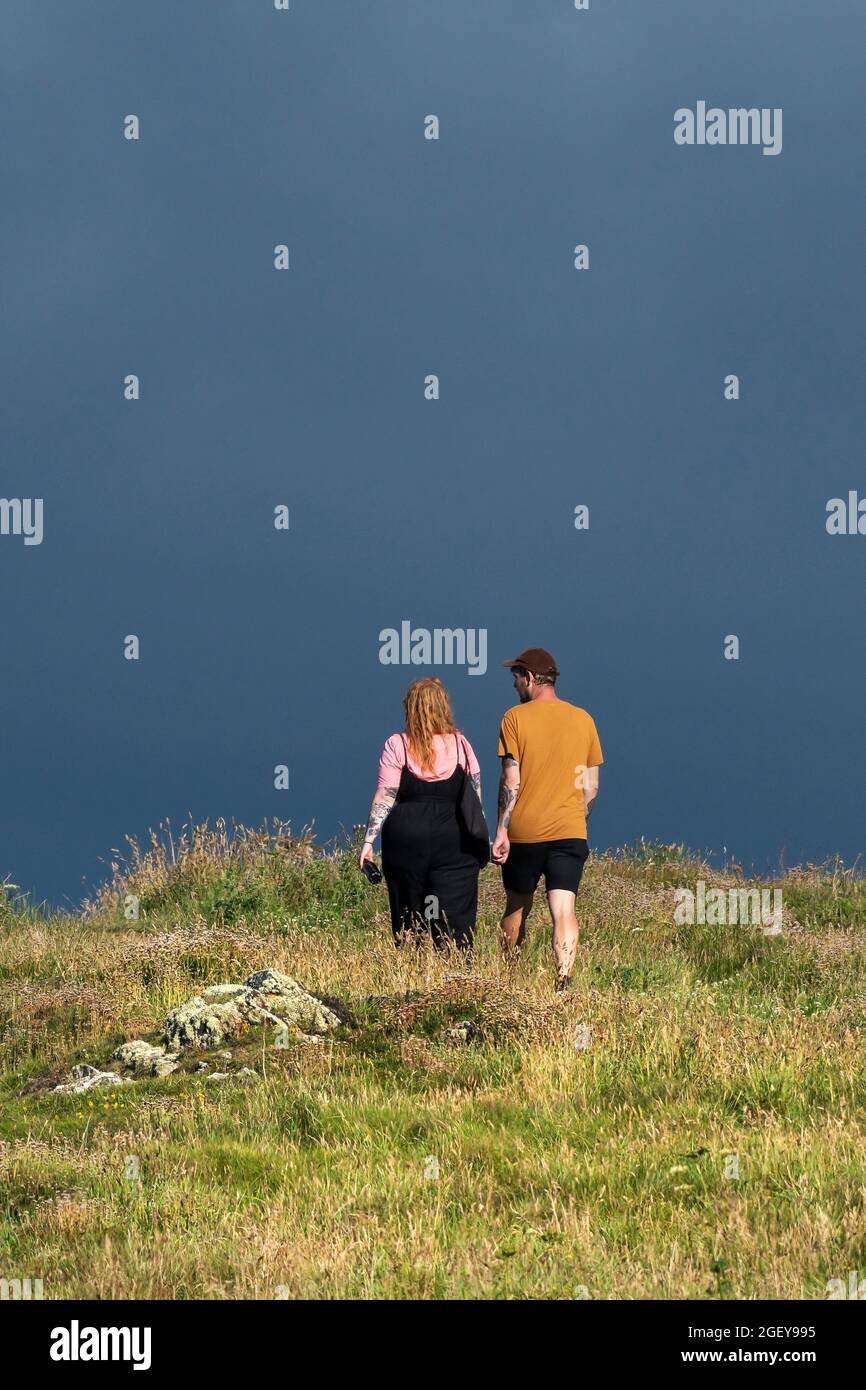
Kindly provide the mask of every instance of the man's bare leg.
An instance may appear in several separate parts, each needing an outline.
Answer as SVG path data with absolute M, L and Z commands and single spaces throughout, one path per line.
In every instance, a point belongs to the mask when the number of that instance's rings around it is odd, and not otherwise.
M 507 964 L 515 964 L 525 939 L 526 923 L 533 904 L 533 894 L 518 894 L 506 888 L 506 907 L 500 923 L 500 939 L 504 958 Z
M 579 927 L 575 912 L 575 893 L 562 889 L 553 889 L 548 892 L 548 902 L 553 925 L 552 944 L 557 977 L 557 987 L 562 989 L 567 987 L 577 952 L 579 932 Z

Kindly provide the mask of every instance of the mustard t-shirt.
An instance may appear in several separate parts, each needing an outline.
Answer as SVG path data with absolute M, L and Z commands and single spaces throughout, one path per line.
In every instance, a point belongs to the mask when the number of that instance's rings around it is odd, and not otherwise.
M 594 719 L 584 710 L 558 698 L 553 700 L 535 700 L 510 708 L 502 718 L 499 737 L 499 757 L 509 755 L 518 761 L 520 772 L 520 788 L 508 829 L 509 839 L 516 843 L 530 843 L 557 839 L 586 838 L 586 822 L 581 768 L 600 766 L 604 762 Z

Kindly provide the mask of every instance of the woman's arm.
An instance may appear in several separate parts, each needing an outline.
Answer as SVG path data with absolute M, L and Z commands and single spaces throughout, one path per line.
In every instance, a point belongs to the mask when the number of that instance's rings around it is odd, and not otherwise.
M 380 757 L 377 787 L 373 797 L 362 849 L 359 856 L 359 867 L 363 868 L 364 864 L 373 857 L 373 844 L 393 806 L 397 795 L 405 759 L 404 745 L 399 735 L 392 735 L 386 741 Z
M 465 768 L 477 793 L 479 800 L 483 802 L 481 787 L 481 779 L 480 766 L 474 751 L 465 736 L 460 735 L 464 748 Z M 471 770 L 474 763 L 475 771 Z
M 372 802 L 363 844 L 359 857 L 359 867 L 363 867 L 364 863 L 373 858 L 373 845 L 379 832 L 394 804 L 398 791 L 398 787 L 381 787 L 375 792 Z

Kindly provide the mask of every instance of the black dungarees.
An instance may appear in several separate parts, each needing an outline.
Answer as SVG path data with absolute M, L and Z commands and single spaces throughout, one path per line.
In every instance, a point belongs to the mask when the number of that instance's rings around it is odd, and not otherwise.
M 398 945 L 408 931 L 429 930 L 437 947 L 445 946 L 450 939 L 461 949 L 471 949 L 477 911 L 478 861 L 466 848 L 456 808 L 466 774 L 460 763 L 458 744 L 458 764 L 448 780 L 426 781 L 409 771 L 406 741 L 402 734 L 405 760 L 395 803 L 382 828 L 382 866 L 388 889 L 392 929 Z

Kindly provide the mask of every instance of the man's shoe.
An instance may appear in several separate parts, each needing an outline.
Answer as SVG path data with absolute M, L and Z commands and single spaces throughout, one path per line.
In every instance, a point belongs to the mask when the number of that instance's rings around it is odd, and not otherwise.
M 571 979 L 570 975 L 564 975 L 557 978 L 555 989 L 556 993 L 566 992 L 571 987 Z

